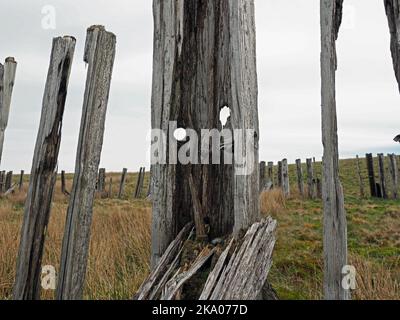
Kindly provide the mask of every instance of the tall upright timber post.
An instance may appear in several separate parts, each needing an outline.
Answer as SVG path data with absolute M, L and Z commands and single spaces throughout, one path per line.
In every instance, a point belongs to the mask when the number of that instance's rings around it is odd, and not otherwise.
M 17 63 L 13 57 L 6 58 L 4 66 L 0 63 L 0 165 L 1 163 L 3 150 L 5 130 L 6 130 L 8 123 L 12 95 L 15 79 L 16 73 Z
M 65 230 L 62 247 L 61 262 L 56 297 L 60 300 L 77 300 L 82 299 L 87 263 L 94 198 L 103 140 L 107 107 L 115 55 L 116 41 L 115 35 L 106 31 L 103 26 L 92 26 L 87 31 L 84 60 L 88 64 L 88 68 L 81 123 L 76 160 L 75 175 L 68 208 Z
M 154 22 L 155 29 L 154 34 L 153 84 L 152 93 L 152 128 L 161 130 L 168 135 L 165 150 L 169 151 L 168 163 L 152 164 L 153 184 L 152 266 L 154 267 L 169 244 L 189 221 L 193 221 L 194 212 L 193 203 L 201 203 L 202 210 L 210 221 L 210 237 L 218 237 L 247 228 L 260 218 L 259 201 L 259 183 L 258 144 L 259 134 L 257 96 L 256 49 L 254 0 L 184 0 L 153 0 Z M 235 161 L 231 162 L 221 159 L 221 165 L 209 165 L 206 161 L 196 165 L 172 164 L 171 156 L 178 143 L 173 137 L 175 126 L 170 127 L 170 121 L 176 121 L 177 128 L 189 128 L 195 130 L 200 137 L 202 129 L 222 129 L 219 114 L 223 106 L 231 109 L 231 117 L 224 129 L 253 129 L 254 146 L 248 150 L 243 147 L 243 155 L 247 156 L 248 171 L 243 173 L 243 168 Z M 194 177 L 194 188 L 189 188 L 190 177 Z M 195 193 L 200 199 L 191 199 Z M 157 140 L 153 137 L 153 146 Z
M 61 130 L 68 85 L 75 47 L 76 39 L 68 37 L 54 38 L 43 102 L 41 117 L 34 154 L 27 198 L 25 203 L 24 216 L 16 272 L 16 278 L 14 286 L 14 300 L 25 300 L 40 299 L 40 283 L 41 267 L 46 231 L 49 220 L 52 198 L 57 176 L 57 169 L 58 155 L 61 142 Z
M 324 297 L 328 300 L 345 300 L 350 299 L 350 292 L 342 287 L 342 273 L 343 267 L 347 265 L 347 226 L 346 215 L 344 207 L 344 199 L 342 186 L 339 177 L 339 161 L 336 106 L 335 95 L 335 75 L 337 67 L 336 44 L 337 39 L 342 17 L 342 10 L 343 0 L 321 0 L 320 4 L 321 14 L 321 77 L 322 87 L 321 91 L 322 101 L 322 131 L 324 151 L 323 162 L 323 192 L 324 214 Z
M 400 37 L 400 25 L 398 22 L 400 18 L 400 0 L 384 0 L 384 4 L 388 21 L 391 38 L 390 48 L 393 62 L 393 66 L 398 85 L 400 91 L 400 44 L 398 40 Z

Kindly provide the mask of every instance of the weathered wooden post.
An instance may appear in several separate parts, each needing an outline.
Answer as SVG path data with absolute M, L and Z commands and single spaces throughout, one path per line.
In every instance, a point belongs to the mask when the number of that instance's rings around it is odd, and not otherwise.
M 364 185 L 364 181 L 362 175 L 361 169 L 361 165 L 360 160 L 358 155 L 356 156 L 357 164 L 357 169 L 359 182 L 360 188 L 360 197 L 363 198 L 365 197 Z
M 23 187 L 23 186 L 24 170 L 21 170 L 19 182 L 19 191 L 21 191 Z
M 282 162 L 282 187 L 283 193 L 286 198 L 290 197 L 290 189 L 289 172 L 288 161 L 287 159 L 283 159 Z
M 400 91 L 400 44 L 398 39 L 400 38 L 400 23 L 399 25 L 400 15 L 399 9 L 400 5 L 399 0 L 384 0 L 384 4 L 388 21 L 389 29 L 391 37 L 390 47 L 395 75 L 396 77 L 399 89 Z
M 275 183 L 274 178 L 274 163 L 272 162 L 268 162 L 268 179 L 270 183 L 271 181 L 272 187 L 273 187 Z
M 379 177 L 380 181 L 381 193 L 383 199 L 388 199 L 386 178 L 385 171 L 385 159 L 384 154 L 378 154 L 378 159 Z
M 369 180 L 371 197 L 377 197 L 377 187 L 375 177 L 374 161 L 373 156 L 370 152 L 369 154 L 366 154 L 366 161 L 367 165 L 368 175 Z
M 126 181 L 128 169 L 126 168 L 124 168 L 121 176 L 119 189 L 118 196 L 119 200 L 120 198 L 121 200 L 124 195 L 124 193 Z
M 307 178 L 308 194 L 308 198 L 311 199 L 315 199 L 316 197 L 315 187 L 314 170 L 313 163 L 312 159 L 306 159 L 307 173 Z
M 65 172 L 66 171 L 63 171 L 65 170 L 61 171 L 61 190 L 62 194 L 66 195 L 65 194 L 67 193 L 66 188 Z
M 112 198 L 113 194 L 112 188 L 113 180 L 111 176 L 109 180 L 108 196 L 110 198 Z
M 297 177 L 298 185 L 298 189 L 301 196 L 302 197 L 304 197 L 304 188 L 303 175 L 301 159 L 297 159 L 296 162 Z
M 97 190 L 99 192 L 104 193 L 105 189 L 106 175 L 106 169 L 104 168 L 100 168 L 99 171 L 98 179 Z
M 282 177 L 282 161 L 278 161 L 277 170 L 277 183 L 279 188 L 282 188 L 282 182 L 283 184 Z
M 176 121 L 177 128 L 191 128 L 201 137 L 201 131 L 221 128 L 219 114 L 221 109 L 226 106 L 231 110 L 230 122 L 224 128 L 237 131 L 233 144 L 238 156 L 231 164 L 212 165 L 188 161 L 187 165 L 173 161 L 177 142 L 169 136 L 162 150 L 171 150 L 168 161 L 153 161 L 153 181 L 152 266 L 155 266 L 167 247 L 188 222 L 193 221 L 195 213 L 193 194 L 199 195 L 202 210 L 207 213 L 210 223 L 210 237 L 215 238 L 230 234 L 233 230 L 237 235 L 241 229 L 246 229 L 254 222 L 260 219 L 259 200 L 259 167 L 258 146 L 259 136 L 258 119 L 254 0 L 221 1 L 207 0 L 203 1 L 163 0 L 153 0 L 155 29 L 154 34 L 153 81 L 152 96 L 152 128 L 166 133 L 170 131 L 170 121 Z M 194 186 L 195 192 L 190 192 L 189 185 L 190 176 L 195 176 Z M 249 147 L 240 144 L 238 140 L 247 141 L 246 137 L 252 142 Z M 246 157 L 246 169 L 239 158 Z M 157 145 L 157 138 L 153 137 L 153 146 Z
M 4 193 L 5 185 L 5 171 L 1 171 L 0 174 L 0 193 Z
M 266 163 L 267 162 L 264 161 L 260 162 L 260 192 L 264 191 L 264 189 L 266 186 Z
M 6 130 L 8 123 L 12 95 L 15 79 L 16 73 L 17 63 L 13 57 L 9 57 L 5 59 L 4 67 L 0 62 L 0 165 L 1 163 L 3 150 L 5 130 Z
M 104 129 L 114 61 L 116 44 L 116 37 L 111 32 L 107 32 L 103 26 L 92 26 L 87 31 L 87 37 L 85 47 L 84 60 L 88 65 L 86 86 L 82 114 L 81 127 L 79 137 L 74 180 L 67 215 L 66 224 L 62 248 L 61 260 L 56 297 L 60 300 L 71 300 L 82 299 L 89 246 L 91 224 L 96 181 L 98 172 L 103 141 Z
M 5 189 L 4 191 L 6 192 L 11 189 L 12 185 L 13 171 L 8 171 L 10 172 L 7 172 L 5 183 Z
M 398 169 L 397 162 L 395 154 L 388 154 L 389 162 L 389 171 L 391 179 L 392 193 L 392 198 L 394 199 L 398 199 L 398 186 L 399 188 L 398 179 Z
M 339 160 L 335 92 L 335 75 L 337 67 L 336 42 L 342 18 L 342 10 L 343 0 L 321 0 L 321 12 L 320 16 L 321 22 L 321 81 L 322 113 L 322 133 L 324 150 L 323 161 L 323 193 L 324 215 L 324 297 L 328 300 L 346 300 L 350 299 L 350 291 L 345 289 L 342 285 L 343 276 L 342 271 L 347 264 L 347 226 L 346 215 L 344 207 L 344 199 L 342 186 L 339 177 Z
M 14 299 L 25 300 L 40 299 L 40 286 L 41 265 L 46 232 L 49 219 L 54 188 L 57 177 L 57 169 L 58 155 L 61 142 L 61 130 L 68 85 L 76 40 L 69 36 L 54 38 L 43 102 L 40 124 L 36 142 L 27 198 L 25 205 L 24 216 L 16 272 L 16 278 L 14 286 Z

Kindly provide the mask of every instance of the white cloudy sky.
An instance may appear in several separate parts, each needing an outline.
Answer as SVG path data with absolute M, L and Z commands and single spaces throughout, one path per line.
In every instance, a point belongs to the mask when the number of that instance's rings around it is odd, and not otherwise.
M 109 170 L 119 170 L 125 167 L 135 170 L 146 163 L 148 143 L 146 139 L 150 125 L 151 70 L 152 62 L 152 0 L 87 0 L 83 1 L 69 0 L 0 0 L 0 59 L 14 55 L 19 63 L 8 129 L 6 133 L 2 167 L 8 170 L 30 169 L 34 145 L 37 133 L 43 92 L 47 71 L 52 37 L 62 35 L 74 35 L 77 39 L 77 48 L 70 83 L 64 120 L 62 145 L 59 158 L 60 168 L 72 171 L 74 166 L 86 71 L 82 59 L 86 28 L 93 24 L 102 24 L 118 36 L 117 53 L 107 119 L 105 137 L 101 165 Z M 319 20 L 319 0 L 256 0 L 258 51 L 259 103 L 261 134 L 261 158 L 267 161 L 280 159 L 286 157 L 293 161 L 299 157 L 321 156 L 322 150 L 320 127 Z M 389 34 L 382 0 L 346 0 L 346 16 L 338 44 L 339 66 L 337 81 L 337 93 L 341 157 L 348 157 L 367 152 L 398 152 L 400 147 L 391 141 L 395 135 L 399 133 L 400 99 L 392 68 L 389 47 Z M 57 11 L 56 30 L 44 30 L 41 25 L 42 9 L 44 5 L 53 5 Z

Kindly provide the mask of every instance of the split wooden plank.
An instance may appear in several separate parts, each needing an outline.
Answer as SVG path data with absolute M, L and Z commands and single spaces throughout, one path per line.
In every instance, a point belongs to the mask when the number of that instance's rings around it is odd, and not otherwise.
M 261 295 L 263 288 L 266 283 L 268 274 L 272 263 L 272 255 L 276 240 L 275 237 L 276 221 L 270 218 L 267 218 L 258 223 L 253 224 L 246 234 L 240 246 L 236 246 L 233 254 L 228 258 L 228 252 L 232 250 L 232 242 L 222 254 L 213 270 L 210 274 L 199 300 L 255 300 Z
M 77 300 L 82 299 L 86 272 L 95 190 L 102 148 L 106 115 L 116 48 L 116 37 L 111 32 L 107 32 L 103 26 L 93 26 L 88 29 L 84 55 L 84 61 L 88 64 L 87 79 L 83 105 L 81 125 L 79 137 L 74 180 L 67 215 L 66 224 L 62 247 L 61 261 L 56 296 L 58 300 Z
M 297 159 L 296 162 L 297 177 L 298 187 L 299 192 L 302 198 L 303 197 L 305 196 L 304 189 L 303 173 L 301 159 Z
M 384 154 L 378 154 L 378 161 L 379 175 L 380 183 L 381 195 L 383 199 L 388 199 L 387 186 L 385 168 L 385 159 Z
M 5 59 L 5 65 L 0 64 L 0 163 L 1 165 L 2 157 L 5 131 L 7 127 L 8 123 L 9 116 L 11 104 L 11 100 L 16 76 L 17 63 L 13 57 L 9 57 Z
M 324 215 L 324 298 L 327 300 L 346 300 L 350 299 L 350 291 L 342 286 L 342 273 L 343 267 L 347 265 L 347 225 L 342 184 L 339 177 L 339 159 L 337 125 L 336 101 L 335 94 L 335 83 L 337 64 L 336 43 L 342 18 L 342 10 L 343 0 L 320 0 L 321 49 L 321 82 L 322 134 L 324 150 L 323 161 L 323 193 Z
M 43 101 L 41 117 L 32 166 L 27 199 L 25 203 L 24 216 L 16 272 L 13 296 L 15 300 L 25 300 L 40 299 L 41 284 L 40 286 L 41 265 L 46 232 L 50 215 L 52 199 L 57 176 L 57 169 L 58 155 L 61 142 L 61 130 L 69 79 L 75 47 L 76 40 L 71 36 L 54 38 L 49 68 Z
M 181 250 L 185 241 L 190 238 L 193 231 L 193 224 L 189 223 L 180 231 L 178 235 L 170 244 L 161 258 L 158 264 L 150 274 L 148 278 L 144 282 L 139 289 L 134 298 L 136 300 L 151 300 L 156 298 L 156 294 L 158 293 L 161 286 L 159 285 L 160 281 L 162 282 L 163 277 L 166 273 L 170 274 L 173 271 L 167 272 L 171 265 L 177 265 L 173 263 L 180 255 Z
M 360 189 L 360 197 L 363 198 L 365 197 L 364 185 L 364 181 L 361 170 L 361 165 L 359 156 L 357 154 L 356 158 L 357 164 L 356 162 L 357 168 L 358 177 Z
M 371 197 L 376 197 L 378 196 L 376 180 L 375 181 L 375 176 L 374 161 L 373 156 L 370 152 L 369 154 L 366 154 L 366 161 L 367 165 L 368 175 L 369 180 Z
M 389 171 L 391 179 L 391 190 L 392 198 L 394 199 L 398 199 L 399 184 L 398 177 L 398 168 L 396 156 L 395 154 L 388 154 L 389 162 Z
M 124 168 L 121 176 L 119 189 L 118 196 L 119 199 L 122 199 L 124 195 L 125 190 L 125 186 L 127 177 L 128 169 L 126 168 Z

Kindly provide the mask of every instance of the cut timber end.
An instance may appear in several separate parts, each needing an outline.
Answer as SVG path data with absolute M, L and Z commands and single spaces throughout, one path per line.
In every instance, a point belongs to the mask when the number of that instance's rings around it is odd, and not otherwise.
M 12 63 L 18 64 L 17 63 L 14 57 L 7 57 L 5 60 L 6 64 L 7 62 Z
M 87 34 L 85 46 L 84 57 L 84 62 L 89 63 L 91 59 L 91 56 L 95 53 L 99 39 L 100 38 L 104 36 L 105 37 L 109 38 L 111 42 L 116 42 L 116 37 L 113 33 L 106 31 L 105 27 L 100 25 L 96 25 L 89 27 L 87 30 Z

